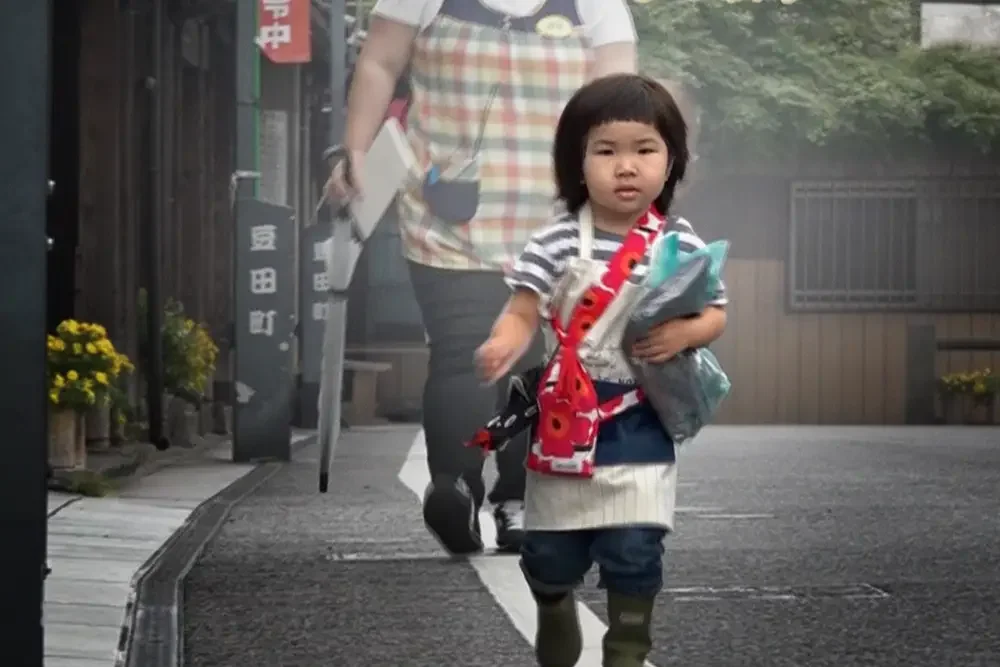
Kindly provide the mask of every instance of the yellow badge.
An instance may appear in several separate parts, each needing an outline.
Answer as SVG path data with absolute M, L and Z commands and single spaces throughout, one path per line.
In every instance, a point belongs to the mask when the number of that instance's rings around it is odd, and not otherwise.
M 652 1 L 650 0 L 632 0 L 634 4 L 645 5 L 643 4 L 647 4 Z
M 538 21 L 536 25 L 536 32 L 545 37 L 556 39 L 563 39 L 569 37 L 573 34 L 574 28 L 572 23 L 567 17 L 560 15 L 549 15 Z

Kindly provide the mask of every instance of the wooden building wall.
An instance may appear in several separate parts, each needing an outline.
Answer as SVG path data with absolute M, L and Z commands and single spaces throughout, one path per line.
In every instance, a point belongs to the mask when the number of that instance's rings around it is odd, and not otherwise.
M 81 3 L 80 98 L 79 243 L 76 254 L 76 288 L 75 317 L 104 324 L 118 347 L 137 358 L 138 294 L 147 281 L 142 246 L 154 210 L 152 179 L 161 177 L 164 189 L 163 228 L 159 243 L 162 261 L 162 296 L 181 301 L 191 316 L 208 324 L 217 340 L 224 343 L 229 331 L 231 294 L 231 218 L 228 189 L 231 167 L 234 102 L 231 46 L 225 45 L 214 28 L 231 19 L 224 14 L 202 20 L 177 16 L 177 3 L 170 3 L 163 35 L 165 78 L 154 84 L 152 3 L 146 3 L 143 10 L 131 10 L 117 0 L 86 0 Z M 160 165 L 152 162 L 153 85 L 159 86 L 163 108 L 164 151 Z
M 727 332 L 713 348 L 733 381 L 733 391 L 718 420 L 723 423 L 790 424 L 903 424 L 905 392 L 906 329 L 909 323 L 935 323 L 939 337 L 989 336 L 1000 337 L 1000 314 L 906 314 L 902 313 L 798 314 L 784 310 L 786 262 L 770 259 L 732 259 L 727 266 L 726 279 L 732 301 Z M 1000 370 L 1000 353 L 939 352 L 938 369 L 940 374 L 989 367 Z
M 797 180 L 983 178 L 995 179 L 1000 193 L 1000 165 L 963 156 L 955 159 L 896 161 L 861 160 L 845 163 L 816 157 L 793 165 L 759 165 L 709 168 L 712 177 L 695 175 L 687 191 L 680 195 L 679 208 L 707 240 L 726 238 L 733 242 L 725 276 L 731 299 L 728 331 L 713 347 L 732 379 L 733 390 L 718 421 L 734 424 L 901 424 L 904 418 L 907 325 L 934 323 L 939 338 L 975 336 L 1000 337 L 1000 312 L 868 312 L 797 313 L 788 308 L 787 271 L 791 186 Z M 938 374 L 986 368 L 1000 369 L 1000 353 L 947 352 L 936 355 Z

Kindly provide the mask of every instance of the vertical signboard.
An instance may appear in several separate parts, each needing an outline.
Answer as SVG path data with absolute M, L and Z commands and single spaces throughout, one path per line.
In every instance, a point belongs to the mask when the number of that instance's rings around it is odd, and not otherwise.
M 233 459 L 239 462 L 259 460 L 290 460 L 292 382 L 291 368 L 294 327 L 294 257 L 296 234 L 294 213 L 291 208 L 254 199 L 239 199 L 236 203 L 236 227 L 235 325 L 234 430 Z
M 299 393 L 298 425 L 305 428 L 316 428 L 318 419 L 318 402 L 321 377 L 324 330 L 329 308 L 329 294 L 330 286 L 329 275 L 326 270 L 328 241 L 331 234 L 330 222 L 322 222 L 302 230 L 300 257 L 300 328 L 299 332 L 301 381 Z
M 258 0 L 258 29 L 257 44 L 268 59 L 276 64 L 297 64 L 309 62 L 311 58 L 311 37 L 310 32 L 311 0 Z M 250 0 L 240 0 L 246 3 Z

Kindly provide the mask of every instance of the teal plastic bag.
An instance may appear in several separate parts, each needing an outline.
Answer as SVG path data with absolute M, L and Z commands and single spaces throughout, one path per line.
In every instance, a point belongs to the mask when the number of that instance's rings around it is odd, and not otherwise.
M 680 251 L 678 233 L 670 232 L 658 240 L 651 256 L 650 271 L 645 282 L 646 292 L 633 309 L 623 339 L 626 350 L 653 327 L 667 320 L 700 312 L 715 298 L 721 286 L 721 276 L 729 246 L 728 241 L 716 241 L 691 253 Z M 637 380 L 668 434 L 678 446 L 694 437 L 714 416 L 731 389 L 731 383 L 714 354 L 708 348 L 688 351 L 664 363 L 652 364 L 629 357 L 629 362 Z
M 652 251 L 650 266 L 645 284 L 650 288 L 656 288 L 670 277 L 676 274 L 681 266 L 700 257 L 707 257 L 709 261 L 709 280 L 708 289 L 713 295 L 718 289 L 729 248 L 729 242 L 724 240 L 715 241 L 691 253 L 680 250 L 679 236 L 678 232 L 672 231 L 658 239 Z

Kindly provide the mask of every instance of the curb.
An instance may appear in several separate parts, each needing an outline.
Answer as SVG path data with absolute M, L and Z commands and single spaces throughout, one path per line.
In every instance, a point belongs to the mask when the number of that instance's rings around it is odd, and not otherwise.
M 274 476 L 285 464 L 278 462 L 268 462 L 259 465 L 198 506 L 179 529 L 161 546 L 133 576 L 116 653 L 115 667 L 180 667 L 184 664 L 183 583 L 188 573 L 195 564 L 209 542 L 214 538 L 234 507 Z M 311 436 L 291 445 L 293 452 L 316 442 L 316 436 Z

